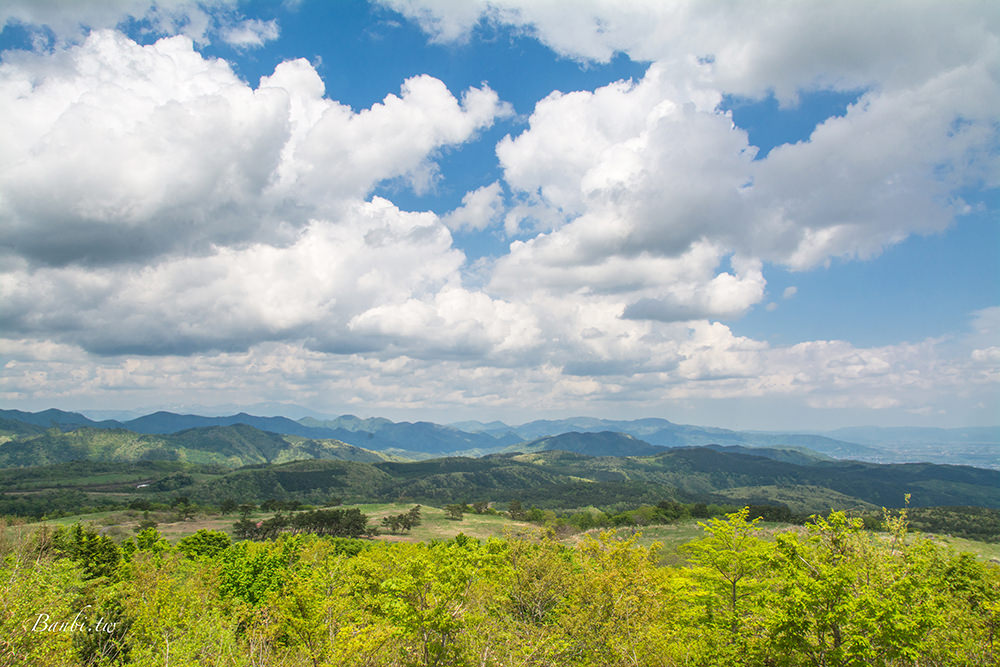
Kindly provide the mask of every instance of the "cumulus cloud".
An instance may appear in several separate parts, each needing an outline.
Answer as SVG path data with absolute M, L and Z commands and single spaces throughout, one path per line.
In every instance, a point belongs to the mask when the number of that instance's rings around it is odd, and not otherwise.
M 723 0 L 664 2 L 619 2 L 615 0 L 578 0 L 570 12 L 562 2 L 530 0 L 473 0 L 465 3 L 448 0 L 379 0 L 420 24 L 436 41 L 462 40 L 483 20 L 527 31 L 561 55 L 588 61 L 606 62 L 621 51 L 634 60 L 700 64 L 701 77 L 736 95 L 759 96 L 773 90 L 780 99 L 793 103 L 800 89 L 819 88 L 857 89 L 872 86 L 905 86 L 989 55 L 996 50 L 994 37 L 1000 25 L 1000 10 L 990 5 L 969 0 L 945 4 L 931 0 L 898 0 L 874 4 L 860 0 L 849 0 L 816 7 L 810 3 L 771 2 L 737 5 Z
M 340 409 L 385 414 L 407 409 L 426 418 L 429 410 L 439 410 L 442 419 L 460 409 L 485 412 L 510 411 L 515 415 L 591 413 L 628 406 L 639 413 L 669 413 L 691 402 L 741 400 L 767 405 L 768 398 L 779 398 L 785 411 L 792 405 L 825 410 L 912 411 L 931 405 L 950 407 L 953 418 L 962 414 L 963 406 L 982 401 L 998 378 L 984 375 L 981 366 L 969 357 L 953 356 L 937 341 L 862 349 L 840 341 L 821 341 L 778 347 L 736 336 L 723 324 L 696 323 L 673 330 L 669 337 L 645 340 L 648 354 L 673 356 L 670 364 L 637 361 L 628 369 L 619 364 L 600 366 L 595 354 L 611 340 L 598 331 L 589 366 L 581 361 L 575 365 L 542 359 L 528 366 L 480 363 L 459 357 L 416 358 L 397 353 L 383 357 L 369 353 L 331 354 L 294 342 L 263 342 L 241 351 L 147 357 L 124 355 L 93 357 L 74 345 L 28 342 L 13 338 L 0 339 L 0 354 L 8 360 L 0 377 L 0 399 L 10 403 L 38 397 L 65 403 L 87 401 L 96 406 L 109 401 L 164 405 L 218 402 L 221 395 L 243 405 L 294 397 L 305 405 L 330 406 L 332 400 Z M 603 348 L 618 360 L 622 351 Z
M 372 409 L 447 406 L 590 411 L 613 404 L 659 409 L 675 401 L 782 397 L 819 407 L 922 410 L 941 392 L 978 402 L 998 381 L 993 310 L 977 314 L 975 335 L 956 343 L 932 341 L 862 349 L 843 341 L 812 341 L 780 347 L 737 335 L 725 323 L 764 301 L 766 262 L 806 271 L 835 257 L 870 257 L 910 234 L 943 230 L 963 207 L 963 188 L 1000 185 L 997 155 L 997 11 L 977 3 L 811 3 L 743 6 L 714 2 L 627 3 L 594 0 L 574 4 L 507 0 L 477 3 L 397 0 L 387 3 L 420 22 L 438 42 L 461 40 L 481 20 L 514 26 L 573 59 L 605 62 L 617 51 L 652 63 L 642 77 L 585 91 L 554 92 L 537 103 L 524 130 L 499 142 L 496 151 L 504 179 L 469 191 L 458 208 L 446 214 L 404 211 L 371 191 L 386 178 L 428 187 L 439 151 L 471 140 L 509 109 L 487 85 L 455 94 L 433 76 L 415 76 L 369 109 L 355 110 L 327 97 L 321 77 L 305 59 L 283 62 L 255 87 L 240 80 L 226 62 L 202 57 L 194 45 L 217 35 L 247 49 L 277 36 L 278 25 L 236 17 L 228 3 L 147 2 L 123 0 L 105 13 L 108 3 L 80 3 L 76 12 L 58 18 L 48 3 L 7 3 L 0 20 L 34 22 L 64 36 L 50 52 L 5 54 L 0 72 L 0 318 L 3 322 L 1 398 L 19 401 L 44 389 L 51 398 L 155 393 L 163 398 L 220 395 L 246 404 L 295 394 L 321 408 L 332 394 Z M 865 90 L 844 116 L 819 124 L 807 140 L 771 150 L 764 159 L 720 105 L 726 97 L 775 95 L 785 104 L 814 89 Z M 508 254 L 477 266 L 481 288 L 462 278 L 470 270 L 451 233 L 500 227 L 512 238 Z M 129 15 L 178 35 L 142 47 L 110 28 Z
M 425 75 L 404 81 L 400 92 L 359 113 L 324 96 L 324 86 L 313 68 L 303 60 L 283 63 L 255 89 L 242 82 L 224 61 L 203 58 L 186 37 L 167 38 L 143 47 L 116 32 L 93 32 L 83 44 L 48 54 L 9 54 L 0 65 L 0 101 L 5 121 L 0 131 L 0 244 L 35 263 L 53 264 L 139 261 L 171 252 L 210 253 L 212 246 L 260 241 L 287 244 L 310 219 L 365 196 L 378 181 L 425 170 L 439 147 L 465 142 L 502 110 L 496 94 L 487 87 L 466 90 L 459 102 L 440 81 Z
M 446 226 L 455 231 L 467 230 L 484 230 L 499 221 L 504 211 L 504 201 L 502 187 L 498 181 L 491 184 L 466 193 L 463 197 L 461 206 L 443 216 L 442 220 Z
M 639 83 L 616 83 L 592 92 L 555 93 L 536 105 L 527 131 L 497 147 L 508 185 L 534 198 L 523 210 L 552 228 L 589 213 L 613 211 L 616 221 L 606 225 L 609 252 L 651 248 L 676 254 L 701 237 L 721 243 L 735 252 L 806 270 L 837 256 L 868 258 L 911 234 L 942 231 L 965 207 L 958 193 L 963 187 L 1000 186 L 995 109 L 1000 107 L 999 48 L 1000 9 L 973 2 L 838 3 L 817 8 L 809 3 L 738 6 L 723 2 L 621 3 L 596 0 L 575 4 L 572 13 L 559 3 L 494 0 L 478 2 L 479 12 L 434 0 L 387 0 L 387 4 L 416 20 L 437 39 L 455 39 L 484 19 L 527 30 L 559 53 L 589 61 L 607 61 L 617 50 L 654 63 Z M 792 105 L 800 92 L 818 89 L 868 91 L 843 116 L 822 122 L 807 141 L 775 148 L 764 160 L 752 160 L 756 149 L 718 108 L 724 95 L 759 97 L 772 93 Z M 508 219 L 507 230 L 521 232 L 525 226 Z M 539 215 L 539 201 L 550 210 Z
M 171 258 L 149 266 L 129 268 L 53 267 L 23 268 L 0 276 L 0 299 L 7 330 L 74 341 L 93 353 L 184 354 L 207 350 L 244 350 L 257 342 L 287 338 L 309 338 L 314 344 L 331 350 L 373 348 L 373 344 L 362 335 L 352 334 L 347 325 L 353 316 L 380 305 L 403 303 L 415 296 L 433 295 L 451 280 L 465 257 L 451 247 L 450 235 L 433 214 L 406 213 L 379 198 L 350 208 L 336 221 L 313 221 L 292 244 L 281 248 L 260 242 L 241 248 L 219 248 L 208 256 Z

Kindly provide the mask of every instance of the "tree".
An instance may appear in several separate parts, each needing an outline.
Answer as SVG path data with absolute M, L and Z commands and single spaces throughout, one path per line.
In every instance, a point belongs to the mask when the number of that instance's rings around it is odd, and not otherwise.
M 758 518 L 748 522 L 749 507 L 745 507 L 735 513 L 727 514 L 725 519 L 712 518 L 706 523 L 698 523 L 709 535 L 683 546 L 696 566 L 695 575 L 708 589 L 711 594 L 708 601 L 710 619 L 720 623 L 734 635 L 741 629 L 744 613 L 741 602 L 759 587 L 759 577 L 768 565 L 774 547 L 759 537 L 757 528 Z M 721 613 L 716 617 L 714 607 L 721 607 Z
M 808 536 L 804 539 L 791 532 L 778 535 L 778 594 L 773 601 L 770 628 L 771 644 L 778 655 L 800 656 L 822 665 L 881 665 L 912 664 L 934 648 L 924 643 L 929 631 L 941 622 L 941 601 L 935 591 L 924 583 L 932 579 L 921 572 L 907 542 L 905 515 L 886 518 L 891 537 L 889 542 L 863 529 L 863 519 L 847 517 L 843 512 L 832 512 L 828 517 L 816 516 L 807 526 Z
M 399 531 L 400 525 L 399 515 L 390 515 L 382 518 L 381 524 L 388 529 L 391 533 L 395 533 Z
M 463 504 L 449 504 L 444 507 L 445 512 L 448 519 L 458 521 L 462 521 L 466 506 Z
M 213 559 L 220 553 L 229 547 L 232 542 L 230 537 L 224 532 L 201 529 L 195 533 L 181 539 L 177 546 L 178 550 L 185 554 L 190 558 L 196 559 L 200 558 Z
M 522 521 L 527 519 L 527 513 L 524 509 L 521 502 L 518 500 L 512 500 L 508 505 L 508 514 L 512 520 L 517 520 Z
M 225 498 L 220 504 L 220 511 L 223 515 L 230 514 L 237 510 L 238 506 L 237 502 L 231 498 Z
M 411 527 L 415 527 L 420 525 L 421 521 L 421 505 L 416 505 L 408 511 L 409 522 Z
M 155 529 L 158 525 L 156 521 L 151 519 L 148 511 L 144 511 L 143 518 L 135 528 L 135 532 L 140 532 L 150 528 Z

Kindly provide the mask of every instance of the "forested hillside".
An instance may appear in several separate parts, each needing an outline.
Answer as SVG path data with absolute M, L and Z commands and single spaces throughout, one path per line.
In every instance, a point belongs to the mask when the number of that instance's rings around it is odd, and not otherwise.
M 560 450 L 485 456 L 480 458 L 454 457 L 416 461 L 377 461 L 337 460 L 335 456 L 376 456 L 371 453 L 327 449 L 331 444 L 322 442 L 324 458 L 248 465 L 234 470 L 229 467 L 230 456 L 247 456 L 250 450 L 201 458 L 209 463 L 191 464 L 201 450 L 184 448 L 184 457 L 165 462 L 116 463 L 105 461 L 0 470 L 4 493 L 0 494 L 0 514 L 38 516 L 83 507 L 118 507 L 142 498 L 166 503 L 179 494 L 202 504 L 216 505 L 224 499 L 257 503 L 269 499 L 324 504 L 333 499 L 349 502 L 414 502 L 436 504 L 515 501 L 548 509 L 631 506 L 671 501 L 784 505 L 796 513 L 900 506 L 906 494 L 911 494 L 913 507 L 946 506 L 1000 507 L 1000 471 L 928 464 L 885 465 L 827 460 L 776 450 L 768 453 L 776 458 L 707 447 L 671 449 L 643 457 L 595 457 Z M 267 441 L 287 448 L 263 451 L 258 458 L 286 456 L 292 450 L 288 438 Z M 243 442 L 225 439 L 223 444 L 235 448 Z M 312 441 L 304 441 L 297 451 L 314 446 Z M 133 440 L 113 441 L 121 448 Z M 54 438 L 73 437 L 74 431 Z
M 143 434 L 121 428 L 111 429 L 87 427 L 64 431 L 54 428 L 26 433 L 0 444 L 0 466 L 35 466 L 81 460 L 90 461 L 123 462 L 149 460 L 175 460 L 198 464 L 221 464 L 233 467 L 263 463 L 276 463 L 304 459 L 337 459 L 374 462 L 384 460 L 387 456 L 333 440 L 314 440 L 303 437 L 266 432 L 244 424 L 189 429 L 170 434 Z
M 707 448 L 680 448 L 645 457 L 595 457 L 559 451 L 487 456 L 479 459 L 458 457 L 412 462 L 351 463 L 301 462 L 278 467 L 285 476 L 274 496 L 317 501 L 331 494 L 354 501 L 397 500 L 435 503 L 520 500 L 544 507 L 564 507 L 649 502 L 670 498 L 689 500 L 711 500 L 724 498 L 732 502 L 756 502 L 767 499 L 770 489 L 814 489 L 815 499 L 804 508 L 814 512 L 830 509 L 828 496 L 821 489 L 857 506 L 899 506 L 909 493 L 915 506 L 948 505 L 975 505 L 1000 508 L 1000 472 L 967 467 L 924 464 L 885 465 L 817 460 L 808 465 Z M 258 479 L 272 474 L 270 468 L 235 472 L 190 490 L 195 497 L 219 497 L 220 492 L 237 493 L 244 482 L 248 490 L 262 487 Z M 371 468 L 385 475 L 381 484 L 366 476 L 363 484 L 352 483 L 354 477 L 324 472 L 333 468 L 359 470 Z

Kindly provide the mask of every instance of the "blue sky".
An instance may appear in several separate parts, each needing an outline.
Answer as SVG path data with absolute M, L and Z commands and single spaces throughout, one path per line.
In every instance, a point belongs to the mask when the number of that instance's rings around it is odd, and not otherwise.
M 1000 377 L 1000 126 L 1000 11 L 985 3 L 781 4 L 752 11 L 726 3 L 476 2 L 454 4 L 429 0 L 259 2 L 122 0 L 91 6 L 12 2 L 0 11 L 0 115 L 0 236 L 0 400 L 8 407 L 81 409 L 350 413 L 398 418 L 523 420 L 584 414 L 616 418 L 661 416 L 675 421 L 747 428 L 832 428 L 854 424 L 959 426 L 996 423 Z

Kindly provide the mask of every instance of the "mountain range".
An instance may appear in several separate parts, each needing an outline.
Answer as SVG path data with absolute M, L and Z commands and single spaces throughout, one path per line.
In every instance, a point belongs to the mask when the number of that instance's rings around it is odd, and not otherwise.
M 900 505 L 905 494 L 912 493 L 914 505 L 971 505 L 1000 508 L 1000 471 L 954 464 L 862 462 L 861 457 L 889 457 L 890 451 L 815 434 L 753 433 L 679 425 L 661 419 L 614 421 L 587 419 L 534 422 L 514 427 L 503 424 L 403 422 L 345 416 L 330 420 L 250 416 L 207 417 L 160 412 L 126 422 L 89 420 L 84 415 L 53 410 L 36 413 L 0 410 L 0 468 L 21 469 L 37 490 L 51 487 L 48 477 L 75 460 L 121 467 L 122 472 L 155 461 L 168 462 L 191 474 L 147 475 L 144 493 L 183 493 L 206 503 L 227 497 L 256 502 L 268 497 L 321 503 L 334 496 L 357 501 L 400 500 L 430 503 L 519 500 L 546 508 L 657 502 L 666 498 L 725 503 L 778 503 L 803 512 L 839 507 L 865 509 Z
M 825 433 L 799 433 L 747 431 L 677 424 L 664 419 L 609 420 L 585 417 L 557 420 L 539 420 L 513 426 L 500 422 L 465 421 L 444 425 L 424 421 L 399 423 L 383 418 L 361 418 L 348 414 L 330 420 L 307 417 L 296 420 L 281 416 L 263 417 L 244 413 L 212 417 L 160 411 L 130 420 L 92 420 L 79 413 L 51 409 L 35 413 L 16 410 L 0 410 L 0 436 L 37 434 L 46 429 L 68 431 L 85 427 L 97 429 L 121 429 L 145 435 L 167 435 L 190 429 L 243 424 L 263 431 L 315 440 L 336 440 L 365 450 L 382 452 L 389 456 L 418 459 L 444 455 L 481 456 L 485 454 L 529 448 L 528 443 L 569 433 L 620 433 L 657 448 L 710 445 L 808 450 L 832 458 L 884 463 L 925 461 L 1000 469 L 1000 427 L 950 429 L 853 427 Z M 633 452 L 641 449 L 632 443 Z

